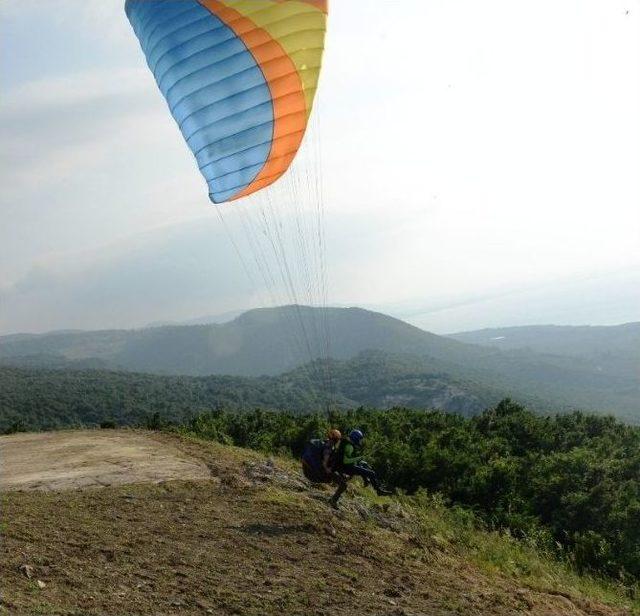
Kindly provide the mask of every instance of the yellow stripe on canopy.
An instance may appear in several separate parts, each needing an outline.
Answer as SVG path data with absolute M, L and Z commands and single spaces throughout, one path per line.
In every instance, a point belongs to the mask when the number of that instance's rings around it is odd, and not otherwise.
M 321 3 L 298 0 L 288 0 L 277 2 L 273 0 L 220 0 L 223 4 L 251 20 L 276 40 L 291 59 L 301 79 L 307 110 L 307 117 L 310 115 L 319 78 L 323 52 L 327 15 L 318 7 Z

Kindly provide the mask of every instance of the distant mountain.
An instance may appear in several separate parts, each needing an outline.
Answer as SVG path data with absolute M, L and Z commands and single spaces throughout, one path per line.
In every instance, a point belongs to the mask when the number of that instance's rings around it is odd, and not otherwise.
M 537 352 L 577 356 L 594 355 L 604 352 L 612 352 L 625 355 L 632 354 L 640 359 L 640 322 L 613 326 L 564 326 L 546 325 L 494 328 L 451 334 L 450 337 L 463 342 L 493 346 L 504 349 L 529 348 Z
M 246 311 L 241 310 L 235 310 L 213 315 L 205 315 L 184 320 L 170 321 L 161 321 L 149 323 L 146 327 L 149 328 L 154 328 L 166 326 L 195 325 L 221 324 L 226 323 L 236 318 Z
M 247 312 L 227 323 L 185 326 L 165 326 L 135 330 L 109 330 L 90 332 L 68 332 L 0 337 L 0 359 L 43 356 L 47 365 L 56 355 L 63 361 L 99 359 L 114 368 L 163 374 L 205 375 L 222 374 L 245 376 L 276 375 L 327 355 L 334 359 L 349 359 L 366 350 L 373 350 L 431 356 L 438 359 L 456 360 L 473 351 L 465 345 L 426 332 L 388 316 L 356 308 L 330 308 L 325 311 L 308 307 L 290 306 L 278 309 L 258 309 Z
M 368 350 L 403 356 L 415 374 L 441 374 L 452 380 L 471 381 L 505 396 L 509 395 L 540 410 L 579 408 L 610 412 L 629 418 L 640 416 L 640 374 L 630 369 L 626 359 L 616 368 L 616 357 L 604 366 L 585 355 L 559 355 L 524 347 L 499 349 L 492 345 L 469 344 L 457 339 L 435 335 L 388 316 L 356 308 L 331 308 L 326 310 L 297 306 L 283 308 L 252 310 L 225 324 L 159 327 L 150 329 L 60 333 L 0 338 L 0 363 L 37 365 L 61 368 L 77 367 L 68 362 L 100 362 L 92 365 L 110 369 L 170 375 L 191 375 L 275 376 L 292 370 L 315 359 L 328 356 L 335 360 L 349 360 Z M 370 368 L 358 371 L 357 386 L 372 387 L 384 376 Z
M 449 337 L 461 342 L 485 346 L 502 350 L 527 350 L 541 355 L 573 358 L 591 364 L 595 371 L 618 375 L 637 376 L 640 372 L 640 322 L 613 326 L 560 326 L 548 325 L 487 329 L 454 334 Z
M 62 370 L 72 370 L 101 369 L 108 370 L 112 368 L 111 364 L 101 359 L 92 357 L 84 359 L 68 359 L 60 355 L 44 353 L 7 358 L 0 358 L 0 367 L 4 364 L 16 367 L 29 368 L 44 368 Z

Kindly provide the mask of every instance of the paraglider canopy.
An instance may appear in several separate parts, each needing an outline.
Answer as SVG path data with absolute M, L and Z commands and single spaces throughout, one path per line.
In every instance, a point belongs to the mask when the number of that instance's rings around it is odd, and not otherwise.
M 217 204 L 245 197 L 270 185 L 285 173 L 300 148 L 311 112 L 318 82 L 323 52 L 327 13 L 327 0 L 126 0 L 125 9 L 160 89 L 208 184 L 210 199 Z

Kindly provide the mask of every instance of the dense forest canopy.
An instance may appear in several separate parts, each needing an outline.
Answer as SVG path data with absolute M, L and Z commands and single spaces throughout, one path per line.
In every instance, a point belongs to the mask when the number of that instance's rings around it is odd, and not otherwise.
M 327 406 L 322 385 L 313 380 L 316 372 L 305 367 L 276 377 L 190 376 L 162 376 L 102 370 L 67 370 L 0 366 L 0 432 L 15 428 L 38 430 L 80 425 L 95 426 L 106 420 L 113 420 L 120 425 L 131 425 L 141 422 L 147 415 L 158 413 L 165 420 L 184 421 L 200 411 L 222 408 L 248 411 L 257 408 L 310 412 Z M 369 353 L 344 362 L 332 362 L 332 405 L 341 408 L 364 406 L 384 408 L 400 405 L 422 408 L 435 408 L 469 415 L 477 413 L 501 400 L 499 392 L 472 381 L 464 381 L 431 369 L 427 363 L 416 369 L 415 358 Z
M 326 416 L 307 416 L 259 411 L 241 414 L 216 411 L 200 415 L 179 430 L 198 436 L 270 452 L 287 452 L 297 456 L 310 436 L 323 434 L 329 425 L 345 430 L 358 426 L 366 433 L 366 457 L 390 485 L 412 492 L 422 489 L 442 494 L 450 503 L 472 509 L 489 527 L 507 529 L 513 534 L 570 560 L 580 569 L 600 572 L 634 584 L 640 576 L 640 428 L 625 425 L 613 418 L 579 413 L 551 416 L 537 416 L 514 402 L 506 400 L 472 419 L 450 414 L 402 409 L 387 411 L 358 409 Z

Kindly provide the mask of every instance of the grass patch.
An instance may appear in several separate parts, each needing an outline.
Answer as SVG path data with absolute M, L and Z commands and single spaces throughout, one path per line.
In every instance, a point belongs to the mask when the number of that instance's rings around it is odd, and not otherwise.
M 472 513 L 463 509 L 447 507 L 437 495 L 433 496 L 422 493 L 414 497 L 404 497 L 399 500 L 410 512 L 426 545 L 446 552 L 451 550 L 474 564 L 484 573 L 490 576 L 508 576 L 524 587 L 543 592 L 552 592 L 574 596 L 584 596 L 640 614 L 640 600 L 635 589 L 608 579 L 577 572 L 570 564 L 558 559 L 555 555 L 546 553 L 538 547 L 514 538 L 507 533 L 485 530 Z

